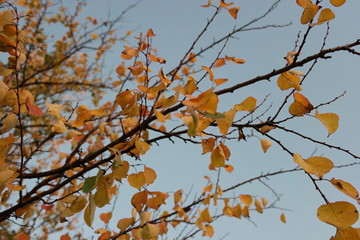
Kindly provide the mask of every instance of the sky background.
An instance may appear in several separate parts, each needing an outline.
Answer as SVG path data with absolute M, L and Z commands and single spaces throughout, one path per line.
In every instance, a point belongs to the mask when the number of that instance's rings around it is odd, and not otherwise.
M 335 234 L 335 228 L 318 220 L 316 216 L 316 209 L 325 203 L 308 178 L 302 171 L 273 177 L 264 181 L 282 197 L 276 205 L 279 209 L 270 209 L 262 214 L 251 212 L 251 221 L 225 218 L 214 225 L 215 233 L 214 239 L 231 239 L 273 240 L 277 239 L 308 240 L 328 239 Z M 292 120 L 287 126 L 301 131 L 320 140 L 352 150 L 355 154 L 360 155 L 358 138 L 360 131 L 358 124 L 359 117 L 360 58 L 347 53 L 335 53 L 331 59 L 321 60 L 304 83 L 302 93 L 315 105 L 328 101 L 341 94 L 346 90 L 347 94 L 335 103 L 322 107 L 320 113 L 335 112 L 340 116 L 340 126 L 337 132 L 327 139 L 327 129 L 316 119 L 311 116 Z M 216 78 L 229 78 L 228 86 L 238 83 L 269 72 L 286 64 L 283 58 L 288 52 L 292 51 L 299 32 L 304 33 L 307 27 L 299 23 L 302 10 L 294 0 L 283 0 L 269 16 L 251 27 L 259 27 L 271 24 L 293 24 L 284 28 L 269 28 L 261 30 L 244 32 L 236 35 L 237 39 L 230 39 L 224 54 L 244 59 L 248 62 L 243 65 L 230 65 L 214 70 Z M 131 29 L 136 35 L 152 28 L 156 35 L 152 44 L 157 47 L 159 56 L 167 60 L 164 71 L 172 69 L 179 61 L 212 15 L 213 8 L 200 8 L 207 0 L 144 0 L 128 12 L 120 25 L 119 36 Z M 157 170 L 158 178 L 150 190 L 173 191 L 181 189 L 200 193 L 207 181 L 202 176 L 209 175 L 215 180 L 217 175 L 208 171 L 209 155 L 201 156 L 202 147 L 178 142 L 174 144 L 165 141 L 147 153 L 143 159 L 147 166 Z M 258 139 L 254 137 L 245 141 L 226 143 L 230 148 L 232 154 L 229 163 L 235 167 L 234 173 L 229 174 L 223 171 L 221 175 L 222 188 L 225 188 L 263 173 L 296 167 L 291 157 L 274 144 L 267 153 L 263 153 Z M 232 19 L 227 12 L 223 11 L 196 48 L 196 51 L 229 32 L 236 26 L 240 26 L 261 15 L 273 4 L 274 0 L 233 0 L 235 6 L 241 6 L 236 20 Z M 348 0 L 346 4 L 339 8 L 333 8 L 337 18 L 330 23 L 330 32 L 326 48 L 352 42 L 360 37 L 359 16 L 360 1 Z M 276 77 L 269 82 L 261 82 L 235 92 L 228 96 L 220 98 L 220 110 L 226 111 L 234 104 L 239 103 L 250 95 L 261 101 L 267 94 L 271 94 L 266 106 L 280 104 L 289 91 L 281 92 L 276 86 Z M 284 142 L 291 151 L 300 153 L 306 159 L 316 150 L 316 154 L 328 157 L 337 165 L 355 162 L 351 157 L 343 153 L 309 143 L 277 130 L 269 132 Z M 115 17 L 135 1 L 131 0 L 88 0 L 88 5 L 83 14 L 105 19 L 109 16 Z M 130 216 L 129 199 L 135 191 L 125 186 L 119 189 L 120 194 L 110 226 L 115 225 L 119 219 Z M 235 195 L 246 194 L 267 198 L 270 202 L 275 199 L 274 193 L 261 183 L 254 182 L 236 190 Z M 311 55 L 320 49 L 326 28 L 325 23 L 312 31 L 301 56 Z M 344 169 L 335 169 L 325 177 L 329 179 L 333 177 L 351 182 L 355 187 L 360 188 L 359 166 Z M 330 201 L 344 200 L 356 203 L 338 191 L 328 183 L 319 183 Z M 120 54 L 123 46 L 119 45 L 108 54 L 109 70 L 121 62 Z M 211 64 L 220 48 L 215 48 L 208 53 L 203 55 L 198 66 Z M 287 218 L 287 224 L 282 223 L 279 218 L 283 211 Z M 306 72 L 309 64 L 296 70 Z M 83 227 L 91 236 L 93 230 Z M 96 213 L 108 212 L 105 207 Z M 99 221 L 95 229 L 102 226 Z M 129 41 L 130 46 L 136 41 Z M 170 234 L 169 239 L 176 236 Z M 326 6 L 328 1 L 323 1 Z

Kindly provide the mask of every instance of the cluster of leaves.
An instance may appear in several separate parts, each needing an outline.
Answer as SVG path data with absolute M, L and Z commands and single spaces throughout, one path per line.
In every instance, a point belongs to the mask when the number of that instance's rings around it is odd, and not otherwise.
M 178 64 L 166 73 L 166 60 L 158 55 L 152 41 L 156 35 L 152 29 L 135 37 L 136 45 L 126 45 L 121 54 L 122 61 L 115 70 L 118 76 L 116 81 L 101 76 L 103 55 L 117 42 L 133 35 L 129 31 L 124 38 L 116 36 L 113 29 L 114 25 L 120 18 L 100 24 L 95 18 L 87 17 L 85 26 L 76 21 L 82 6 L 81 1 L 72 14 L 60 3 L 59 14 L 51 15 L 49 9 L 54 6 L 48 1 L 19 1 L 12 3 L 1 1 L 3 9 L 0 14 L 0 51 L 8 56 L 8 62 L 0 64 L 0 86 L 1 120 L 0 183 L 1 203 L 0 222 L 9 228 L 1 228 L 0 233 L 10 239 L 28 239 L 38 226 L 41 230 L 39 238 L 47 238 L 51 232 L 63 231 L 65 227 L 71 230 L 75 229 L 77 216 L 81 212 L 87 225 L 93 227 L 96 210 L 111 204 L 114 197 L 118 197 L 119 185 L 126 184 L 138 191 L 131 197 L 132 213 L 124 218 L 116 219 L 118 230 L 109 229 L 108 224 L 114 216 L 113 211 L 101 213 L 99 217 L 107 227 L 96 229 L 99 239 L 156 239 L 167 234 L 170 227 L 176 228 L 180 225 L 195 225 L 196 229 L 189 232 L 186 237 L 190 237 L 200 232 L 204 236 L 212 237 L 215 231 L 213 224 L 219 217 L 250 218 L 250 210 L 254 209 L 260 214 L 268 208 L 275 207 L 267 199 L 242 193 L 234 195 L 239 186 L 268 176 L 301 170 L 305 171 L 326 203 L 318 208 L 318 219 L 337 227 L 337 234 L 331 239 L 360 239 L 359 229 L 351 227 L 358 219 L 358 213 L 355 206 L 349 202 L 329 202 L 316 181 L 326 181 L 353 199 L 358 200 L 358 192 L 351 184 L 340 179 L 327 179 L 323 177 L 335 167 L 331 160 L 322 156 L 312 156 L 305 159 L 298 153 L 293 153 L 277 139 L 270 135 L 271 131 L 285 131 L 318 144 L 337 149 L 359 159 L 349 151 L 316 140 L 284 127 L 283 123 L 295 118 L 307 117 L 312 115 L 326 127 L 329 136 L 338 129 L 339 116 L 334 113 L 318 113 L 321 107 L 334 101 L 314 106 L 301 92 L 303 82 L 313 67 L 305 74 L 296 68 L 312 62 L 314 67 L 317 60 L 330 53 L 345 51 L 356 53 L 353 47 L 360 45 L 359 40 L 349 44 L 328 49 L 323 48 L 317 53 L 299 60 L 300 54 L 310 30 L 333 19 L 336 15 L 328 8 L 321 10 L 317 23 L 312 22 L 321 7 L 319 2 L 313 3 L 309 0 L 297 0 L 298 5 L 305 9 L 299 22 L 309 25 L 300 45 L 286 56 L 286 65 L 267 74 L 230 86 L 227 78 L 216 78 L 214 70 L 228 64 L 241 65 L 246 63 L 245 59 L 224 55 L 221 50 L 210 66 L 198 66 L 198 58 L 204 50 L 196 52 L 194 48 L 219 13 L 225 10 L 235 20 L 240 9 L 222 0 L 216 6 L 210 1 L 201 7 L 216 9 L 214 14 Z M 257 136 L 265 153 L 275 143 L 289 153 L 298 167 L 291 170 L 265 174 L 228 188 L 222 188 L 220 183 L 207 177 L 208 182 L 199 197 L 192 202 L 186 201 L 182 188 L 171 193 L 151 189 L 157 177 L 156 169 L 135 162 L 148 152 L 154 143 L 175 138 L 201 146 L 203 154 L 209 154 L 209 170 L 219 172 L 222 168 L 231 173 L 235 169 L 230 163 L 231 150 L 227 145 L 232 140 L 240 140 Z M 277 77 L 277 84 L 280 90 L 289 92 L 274 116 L 265 116 L 258 111 L 265 101 L 258 103 L 257 99 L 250 96 L 226 109 L 218 109 L 220 97 L 272 77 Z M 65 35 L 58 39 L 49 40 L 49 34 L 41 27 L 43 22 L 62 25 L 65 29 Z M 240 30 L 235 29 L 232 33 L 202 49 L 208 49 L 222 42 L 225 48 L 227 41 Z M 116 93 L 111 92 L 109 101 L 102 103 L 100 95 L 116 87 Z M 279 117 L 291 95 L 295 101 L 290 104 L 285 118 Z M 92 104 L 73 104 L 81 101 L 81 93 L 84 98 L 91 96 Z M 83 234 L 74 230 L 74 234 L 63 234 L 61 239 L 70 239 Z M 22 225 L 17 229 L 10 228 L 11 222 L 21 219 Z M 330 0 L 331 4 L 336 7 L 341 6 L 345 1 Z M 258 133 L 262 137 L 243 133 L 247 129 Z M 221 214 L 216 213 L 220 201 L 223 205 Z M 166 204 L 172 194 L 173 204 Z M 286 222 L 285 214 L 281 214 L 281 221 Z M 204 74 L 199 79 L 198 73 Z

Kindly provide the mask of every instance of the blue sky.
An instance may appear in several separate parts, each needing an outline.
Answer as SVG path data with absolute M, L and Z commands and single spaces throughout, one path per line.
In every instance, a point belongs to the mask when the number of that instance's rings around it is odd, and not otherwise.
M 281 196 L 281 201 L 275 205 L 282 209 L 271 209 L 263 214 L 252 213 L 251 221 L 225 218 L 214 225 L 216 231 L 214 239 L 232 239 L 273 240 L 278 239 L 307 240 L 329 239 L 335 232 L 335 228 L 319 221 L 316 216 L 316 209 L 324 202 L 306 175 L 302 171 L 270 178 L 264 181 Z M 358 57 L 345 53 L 335 53 L 331 59 L 321 60 L 304 83 L 302 93 L 315 105 L 328 101 L 341 94 L 346 90 L 347 94 L 336 102 L 321 109 L 322 112 L 336 112 L 340 117 L 340 129 L 328 139 L 326 130 L 319 121 L 312 117 L 292 120 L 287 126 L 324 141 L 350 149 L 356 154 L 360 155 L 358 137 L 360 130 L 358 126 L 359 112 L 358 103 L 360 87 L 360 61 Z M 255 31 L 243 32 L 237 35 L 237 39 L 231 39 L 223 54 L 245 59 L 247 64 L 221 68 L 214 71 L 217 78 L 229 78 L 229 84 L 235 84 L 269 72 L 286 64 L 283 58 L 287 52 L 292 51 L 299 32 L 304 33 L 307 27 L 299 23 L 302 10 L 295 1 L 283 0 L 276 9 L 266 18 L 257 23 L 252 27 L 259 27 L 271 24 L 293 24 L 283 28 L 269 28 Z M 134 33 L 145 32 L 151 27 L 156 35 L 153 41 L 158 50 L 158 55 L 168 60 L 163 70 L 170 70 L 180 59 L 199 33 L 213 12 L 211 8 L 198 7 L 208 0 L 144 0 L 135 8 L 128 12 L 119 30 L 120 34 L 132 29 Z M 188 144 L 161 142 L 159 147 L 154 147 L 143 159 L 147 166 L 154 168 L 159 175 L 153 190 L 173 191 L 182 188 L 186 192 L 192 188 L 199 193 L 206 182 L 201 176 L 208 175 L 215 178 L 215 174 L 208 171 L 209 155 L 201 156 L 201 146 L 192 146 Z M 230 163 L 236 167 L 232 174 L 222 173 L 221 178 L 223 189 L 262 173 L 292 168 L 296 166 L 289 155 L 274 144 L 265 155 L 257 138 L 251 138 L 246 142 L 235 142 L 229 145 L 232 152 Z M 234 1 L 235 5 L 241 7 L 237 20 L 233 19 L 224 11 L 196 48 L 197 50 L 232 30 L 235 25 L 240 26 L 261 15 L 273 4 L 273 0 Z M 330 34 L 327 41 L 327 47 L 332 47 L 351 42 L 359 38 L 360 2 L 349 0 L 344 6 L 334 10 L 336 17 L 330 24 Z M 247 97 L 252 96 L 260 100 L 270 93 L 269 102 L 279 104 L 288 92 L 281 92 L 276 85 L 276 78 L 272 78 L 270 82 L 262 82 L 236 92 L 220 100 L 224 111 L 231 105 L 239 103 Z M 292 151 L 301 153 L 305 157 L 309 157 L 315 150 L 317 155 L 322 155 L 334 161 L 335 165 L 346 164 L 355 160 L 343 153 L 309 143 L 279 131 L 273 131 L 273 136 L 280 138 Z M 114 17 L 135 1 L 129 0 L 111 0 L 101 1 L 89 0 L 85 12 L 106 19 L 108 12 Z M 324 24 L 313 29 L 301 56 L 311 55 L 320 49 L 326 28 Z M 130 215 L 130 210 L 126 206 L 133 190 L 125 187 L 120 189 L 120 199 L 117 203 L 116 213 L 112 220 L 113 225 L 121 218 Z M 326 178 L 336 177 L 351 182 L 355 187 L 360 188 L 359 167 L 333 170 Z M 249 194 L 274 199 L 274 194 L 263 184 L 256 182 L 238 189 L 234 194 Z M 356 204 L 351 199 L 340 193 L 328 183 L 319 183 L 330 201 L 346 200 Z M 212 62 L 219 49 L 215 48 L 198 60 L 206 66 Z M 109 63 L 120 63 L 121 45 L 108 56 Z M 287 217 L 287 224 L 280 223 L 279 216 L 283 211 Z M 306 72 L 308 65 L 296 70 Z M 93 230 L 87 229 L 90 235 Z

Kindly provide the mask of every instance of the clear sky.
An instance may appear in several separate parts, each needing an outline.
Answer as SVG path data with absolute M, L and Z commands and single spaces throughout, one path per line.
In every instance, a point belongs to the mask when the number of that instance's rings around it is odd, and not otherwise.
M 281 209 L 271 209 L 261 214 L 251 212 L 251 221 L 225 218 L 215 225 L 215 239 L 231 239 L 273 240 L 277 239 L 310 240 L 329 239 L 335 232 L 335 228 L 319 221 L 316 216 L 316 210 L 324 201 L 303 171 L 274 177 L 264 181 L 282 198 L 275 205 Z M 292 121 L 287 126 L 298 129 L 311 136 L 317 136 L 320 141 L 324 141 L 350 149 L 356 154 L 360 156 L 358 136 L 360 132 L 358 122 L 360 115 L 358 106 L 360 87 L 360 59 L 347 53 L 335 53 L 331 59 L 321 60 L 304 84 L 302 93 L 315 105 L 328 101 L 341 94 L 346 90 L 347 94 L 338 101 L 321 109 L 324 112 L 336 112 L 340 117 L 340 129 L 328 139 L 326 130 L 319 121 L 311 117 Z M 269 16 L 251 27 L 259 27 L 271 24 L 278 25 L 292 23 L 292 25 L 282 28 L 271 28 L 239 33 L 236 39 L 231 39 L 223 54 L 245 59 L 247 63 L 239 66 L 225 67 L 214 72 L 217 78 L 229 78 L 229 84 L 238 83 L 269 72 L 286 64 L 283 58 L 288 52 L 292 51 L 299 32 L 304 33 L 307 27 L 299 23 L 302 10 L 294 0 L 283 0 Z M 134 33 L 145 32 L 151 27 L 156 35 L 154 42 L 160 56 L 166 59 L 165 72 L 177 64 L 201 30 L 213 12 L 212 8 L 201 8 L 200 5 L 206 4 L 208 0 L 144 0 L 137 7 L 128 12 L 119 30 L 120 34 L 132 29 Z M 201 156 L 201 146 L 192 146 L 188 144 L 161 142 L 159 147 L 154 148 L 142 159 L 148 166 L 154 168 L 158 174 L 157 182 L 153 185 L 153 190 L 172 191 L 183 188 L 186 193 L 193 185 L 193 191 L 200 191 L 206 182 L 201 176 L 209 175 L 215 178 L 215 174 L 208 171 L 209 155 Z M 263 173 L 296 167 L 291 157 L 274 144 L 265 155 L 261 150 L 259 139 L 255 138 L 229 144 L 232 154 L 229 163 L 234 165 L 235 170 L 232 174 L 222 173 L 221 178 L 223 189 L 230 186 Z M 198 50 L 232 30 L 235 25 L 240 26 L 261 15 L 273 4 L 274 0 L 233 0 L 236 6 L 241 6 L 237 20 L 233 19 L 224 11 L 196 48 Z M 336 18 L 330 24 L 330 33 L 327 43 L 327 48 L 355 41 L 360 37 L 359 21 L 360 2 L 356 0 L 348 0 L 345 5 L 335 10 Z M 270 82 L 259 83 L 236 92 L 220 101 L 224 110 L 231 104 L 239 103 L 247 97 L 252 96 L 261 101 L 267 94 L 271 94 L 268 100 L 276 106 L 286 96 L 287 92 L 281 92 L 276 85 L 276 78 L 272 78 Z M 337 165 L 350 163 L 355 160 L 345 154 L 298 139 L 279 131 L 273 131 L 274 136 L 282 140 L 292 151 L 301 153 L 306 159 L 316 150 L 316 155 L 322 155 L 331 159 Z M 131 0 L 105 0 L 101 1 L 89 0 L 85 12 L 106 19 L 109 12 L 114 17 L 135 1 Z M 313 30 L 301 56 L 311 55 L 320 49 L 326 28 L 325 23 Z M 334 170 L 326 178 L 339 178 L 352 183 L 355 187 L 360 188 L 359 166 L 350 168 Z M 256 182 L 238 189 L 235 194 L 248 194 L 267 197 L 270 202 L 276 198 L 273 192 L 263 184 Z M 125 187 L 120 190 L 120 196 L 112 222 L 114 225 L 121 217 L 128 217 L 130 211 L 126 203 L 133 190 Z M 325 182 L 320 184 L 330 201 L 345 200 L 357 204 Z M 216 48 L 199 59 L 202 65 L 209 65 L 220 49 Z M 108 59 L 110 64 L 120 63 L 121 46 L 113 50 Z M 281 223 L 279 217 L 283 211 L 286 215 L 288 223 Z M 308 66 L 297 69 L 306 73 Z M 89 234 L 93 231 L 88 228 Z

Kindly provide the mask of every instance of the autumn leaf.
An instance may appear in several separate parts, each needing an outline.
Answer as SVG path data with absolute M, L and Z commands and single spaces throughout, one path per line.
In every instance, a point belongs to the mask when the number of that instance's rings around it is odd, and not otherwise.
M 240 7 L 232 7 L 234 8 L 229 8 L 228 11 L 231 16 L 235 19 L 237 18 L 238 11 L 240 10 Z
M 86 224 L 90 227 L 91 227 L 94 219 L 96 207 L 95 205 L 94 194 L 93 196 L 90 192 L 89 197 L 89 203 L 84 212 L 84 219 Z
M 13 113 L 9 113 L 5 118 L 3 121 L 3 126 L 2 124 L 1 132 L 2 134 L 7 132 L 15 127 L 19 125 L 19 121 L 17 116 Z
M 350 197 L 356 200 L 359 198 L 359 194 L 357 190 L 354 186 L 349 183 L 339 179 L 332 178 L 330 181 L 337 189 Z
M 212 0 L 208 0 L 208 1 L 207 5 L 201 5 L 201 7 L 205 7 L 206 8 L 212 6 Z
M 104 206 L 109 203 L 110 199 L 109 195 L 108 188 L 105 182 L 101 181 L 97 186 L 97 190 L 94 196 L 94 201 L 96 206 L 100 208 Z
M 127 228 L 135 223 L 135 219 L 132 217 L 130 218 L 124 218 L 119 220 L 117 224 L 118 229 L 119 228 L 121 232 L 124 232 Z
M 303 95 L 298 92 L 295 92 L 293 96 L 295 101 L 289 106 L 289 113 L 295 116 L 302 116 L 305 114 L 309 113 L 313 110 L 313 106 L 307 98 Z
M 339 117 L 337 114 L 333 113 L 327 113 L 319 114 L 317 110 L 315 113 L 315 117 L 320 120 L 327 129 L 328 131 L 328 136 L 329 136 L 335 132 L 337 130 L 339 122 Z
M 240 201 L 248 207 L 250 207 L 250 205 L 251 205 L 253 201 L 253 197 L 250 195 L 244 194 L 239 196 Z
M 146 178 L 144 172 L 140 172 L 138 173 L 130 174 L 127 179 L 130 185 L 131 186 L 140 190 L 143 185 L 145 185 L 146 181 Z
M 147 167 L 144 167 L 144 171 L 145 181 L 147 185 L 148 185 L 152 184 L 155 180 L 157 176 L 156 172 L 151 168 Z
M 266 139 L 260 139 L 262 149 L 264 153 L 266 153 L 269 147 L 270 148 L 272 146 L 272 142 Z
M 208 72 L 210 80 L 210 81 L 214 81 L 214 75 L 213 71 L 209 68 L 205 66 L 200 66 L 207 72 Z
M 65 126 L 64 122 L 60 119 L 58 120 L 52 125 L 51 130 L 54 132 L 59 133 L 63 133 L 67 132 L 68 128 Z
M 338 201 L 340 202 L 328 203 L 330 204 L 325 204 L 319 207 L 317 211 L 317 215 L 320 220 L 324 222 L 332 225 L 340 229 L 345 229 L 349 227 L 355 223 L 358 219 L 359 218 L 359 214 L 357 210 L 351 203 L 342 201 Z
M 205 154 L 209 152 L 212 152 L 213 148 L 214 150 L 216 140 L 214 140 L 216 139 L 211 137 L 207 139 L 202 139 L 202 143 L 201 141 L 203 152 L 202 154 Z
M 286 217 L 284 213 L 283 212 L 280 216 L 280 218 L 281 222 L 286 223 L 287 221 L 286 222 Z
M 135 146 L 136 148 L 140 153 L 141 154 L 143 155 L 147 153 L 146 152 L 150 149 L 150 145 L 144 141 L 136 140 L 135 142 Z
M 106 224 L 109 222 L 112 217 L 112 212 L 107 212 L 109 213 L 101 213 L 99 217 L 102 221 Z
M 330 0 L 330 2 L 333 6 L 338 7 L 342 5 L 347 1 L 345 0 Z
M 309 0 L 297 0 L 297 4 L 302 7 L 304 8 L 304 10 L 302 14 L 300 22 L 303 24 L 306 24 L 310 22 L 315 16 L 320 8 L 318 5 L 314 4 Z
M 226 118 L 220 119 L 216 119 L 217 124 L 221 134 L 226 135 L 228 132 L 228 130 L 232 124 L 235 117 L 236 111 L 234 108 L 224 113 L 225 117 Z
M 253 112 L 255 110 L 256 106 L 257 99 L 256 99 L 252 97 L 249 97 L 244 100 L 244 101 L 239 104 L 234 105 L 234 108 L 238 111 L 244 111 Z
M 298 91 L 301 91 L 302 89 L 300 85 L 300 78 L 296 75 L 292 74 L 288 72 L 285 72 L 281 74 L 278 79 L 277 82 L 278 87 L 282 90 L 287 90 L 291 88 L 293 88 Z
M 326 8 L 322 10 L 321 9 L 320 15 L 319 15 L 317 23 L 311 24 L 312 25 L 319 25 L 331 20 L 335 18 L 335 14 L 333 13 L 331 9 L 327 8 Z
M 333 167 L 333 164 L 331 160 L 324 157 L 317 156 L 311 157 L 307 159 L 303 159 L 300 154 L 294 154 L 293 156 L 293 160 L 305 171 L 310 174 L 315 174 L 318 178 L 322 178 L 324 174 L 328 173 Z

